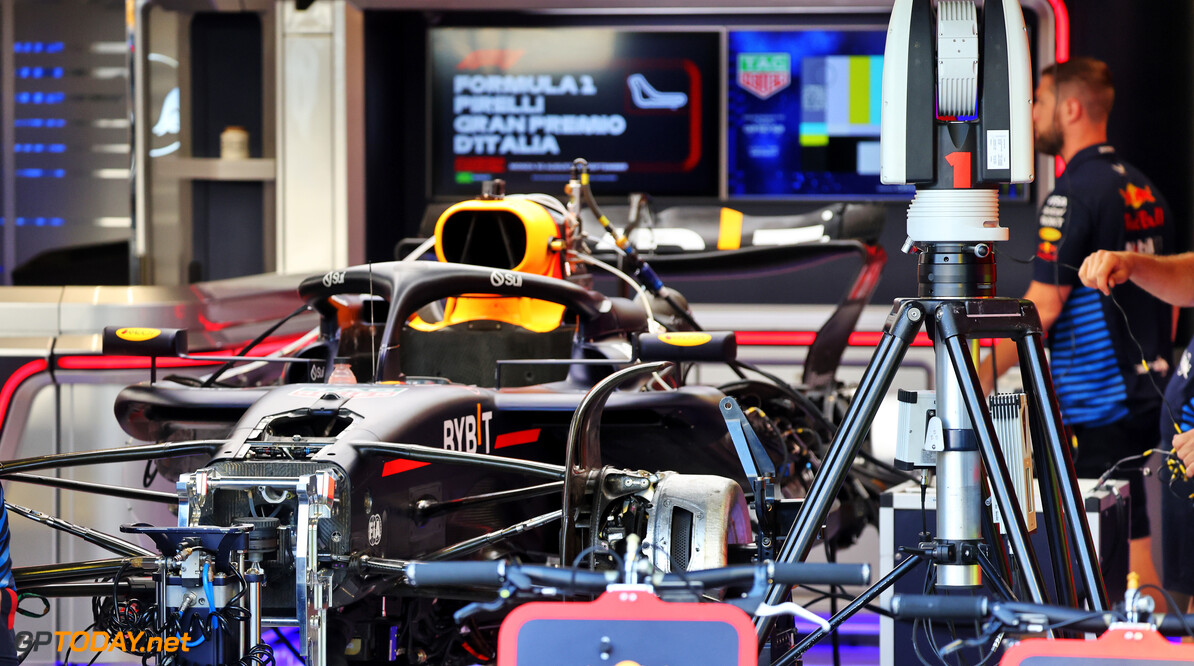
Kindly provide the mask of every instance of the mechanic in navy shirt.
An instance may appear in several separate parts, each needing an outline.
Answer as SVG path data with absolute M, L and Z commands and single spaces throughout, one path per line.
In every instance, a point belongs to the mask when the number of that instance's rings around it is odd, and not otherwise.
M 1129 281 L 1170 304 L 1186 307 L 1194 306 L 1194 253 L 1163 257 L 1127 252 L 1112 252 L 1100 251 L 1087 258 L 1078 273 L 1084 285 L 1111 295 L 1112 289 Z M 1178 608 L 1186 612 L 1194 595 L 1194 540 L 1194 502 L 1189 496 L 1194 490 L 1194 482 L 1175 480 L 1171 492 L 1162 492 L 1162 576 L 1165 589 L 1177 598 Z M 1167 407 L 1160 420 L 1160 433 L 1164 449 L 1172 448 L 1185 464 L 1188 471 L 1194 470 L 1194 383 L 1191 379 L 1191 367 L 1194 344 L 1193 339 L 1180 359 L 1167 386 L 1164 399 Z M 1115 290 L 1116 299 L 1120 298 L 1121 288 Z
M 3 504 L 3 488 L 0 486 L 0 626 L 0 666 L 16 666 L 20 663 L 17 657 L 14 624 L 18 601 L 12 569 L 10 553 L 10 536 L 7 512 Z
M 1079 281 L 1077 268 L 1087 256 L 1098 250 L 1133 251 L 1156 255 L 1173 251 L 1173 227 L 1168 208 L 1158 190 L 1142 173 L 1119 158 L 1107 141 L 1107 119 L 1115 97 L 1110 73 L 1105 63 L 1089 58 L 1078 58 L 1045 68 L 1035 93 L 1033 117 L 1037 151 L 1062 157 L 1067 166 L 1041 209 L 1038 245 L 1031 282 L 1024 298 L 1033 301 L 1048 337 L 1051 372 L 1064 420 L 1076 439 L 1075 465 L 1079 478 L 1098 477 L 1118 461 L 1156 446 L 1161 399 L 1151 381 L 1165 382 L 1172 351 L 1172 308 L 1130 283 L 1116 293 L 1144 353 L 1142 358 L 1115 304 Z M 1123 473 L 1131 485 L 1132 505 L 1130 566 L 1146 584 L 1160 582 L 1151 558 L 1147 504 L 1142 475 L 1138 466 Z M 997 376 L 1019 362 L 1013 341 L 1002 340 L 985 360 L 979 373 L 985 391 L 991 391 Z

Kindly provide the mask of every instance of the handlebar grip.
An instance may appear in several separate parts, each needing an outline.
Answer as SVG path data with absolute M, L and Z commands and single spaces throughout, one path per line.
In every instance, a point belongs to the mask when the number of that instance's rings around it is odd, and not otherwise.
M 773 568 L 772 580 L 782 585 L 818 584 L 841 585 L 860 585 L 868 583 L 870 578 L 870 566 L 866 564 L 793 563 L 777 564 Z M 762 565 L 739 565 L 727 567 L 666 574 L 665 579 L 670 581 L 685 582 L 701 582 L 707 587 L 719 587 L 738 584 L 743 585 L 751 583 Z
M 870 583 L 870 564 L 804 563 L 775 563 L 774 568 L 773 579 L 778 583 L 789 585 L 863 585 Z
M 897 595 L 892 600 L 891 607 L 893 614 L 898 618 L 921 618 L 947 620 L 974 620 L 986 617 L 989 609 L 989 599 L 985 597 L 969 597 L 930 595 Z
M 502 571 L 504 563 L 499 560 L 486 561 L 413 562 L 407 566 L 406 573 L 409 583 L 414 586 L 431 586 L 444 585 L 453 586 L 470 585 L 492 587 L 499 587 L 502 583 Z

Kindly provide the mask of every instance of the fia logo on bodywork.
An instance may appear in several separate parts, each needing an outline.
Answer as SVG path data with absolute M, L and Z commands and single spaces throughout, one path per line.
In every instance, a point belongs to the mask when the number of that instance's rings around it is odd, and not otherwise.
M 380 543 L 382 534 L 382 520 L 380 514 L 375 513 L 370 515 L 368 527 L 368 533 L 367 538 L 369 546 L 376 546 Z

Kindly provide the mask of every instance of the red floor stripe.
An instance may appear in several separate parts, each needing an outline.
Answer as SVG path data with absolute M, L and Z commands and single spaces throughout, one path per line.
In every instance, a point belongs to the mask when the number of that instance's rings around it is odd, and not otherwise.
M 532 429 L 528 430 L 518 431 L 497 435 L 494 448 L 499 449 L 512 446 L 535 442 L 539 439 L 540 429 Z
M 429 465 L 430 463 L 424 462 L 420 462 L 402 459 L 398 459 L 385 462 L 383 467 L 382 476 L 384 477 L 394 475 Z

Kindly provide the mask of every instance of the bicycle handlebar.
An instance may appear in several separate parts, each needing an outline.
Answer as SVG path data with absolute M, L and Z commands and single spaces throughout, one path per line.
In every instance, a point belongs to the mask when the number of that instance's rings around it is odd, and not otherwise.
M 955 620 L 960 621 L 982 619 L 989 614 L 989 601 L 987 597 L 959 597 L 936 595 L 902 595 L 894 597 L 891 603 L 891 610 L 896 618 L 920 618 L 940 620 Z
M 521 565 L 499 560 L 489 561 L 411 562 L 404 567 L 408 583 L 413 586 L 454 586 L 497 587 L 523 577 L 536 585 L 602 592 L 608 585 L 621 582 L 621 572 L 565 569 L 540 565 Z M 762 566 L 767 568 L 762 572 L 771 582 L 788 585 L 815 584 L 846 585 L 861 585 L 869 582 L 870 574 L 869 565 L 805 563 L 776 564 L 769 562 L 758 565 L 743 565 L 665 574 L 662 579 L 665 583 L 699 582 L 708 587 L 720 587 L 736 584 L 750 584 Z
M 990 600 L 985 597 L 956 597 L 913 595 L 897 595 L 892 599 L 891 609 L 897 619 L 923 619 L 966 621 L 980 620 L 993 617 L 1007 624 L 1065 625 L 1067 629 L 1100 634 L 1114 623 L 1125 621 L 1121 613 L 1106 611 L 1091 611 L 1067 607 L 1021 602 L 1007 602 Z M 1161 634 L 1168 636 L 1190 635 L 1190 627 L 1194 627 L 1194 615 L 1154 614 L 1151 620 Z

